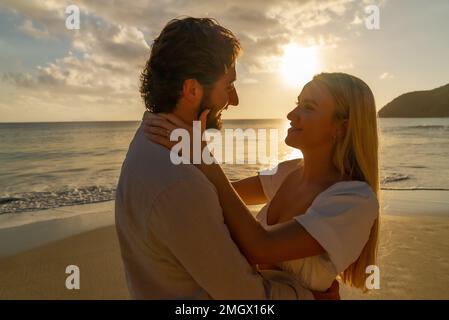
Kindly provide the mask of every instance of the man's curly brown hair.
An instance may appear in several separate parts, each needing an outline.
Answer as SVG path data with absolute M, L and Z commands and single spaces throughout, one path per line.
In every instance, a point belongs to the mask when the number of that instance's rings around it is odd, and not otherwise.
M 233 65 L 241 49 L 239 41 L 231 31 L 219 25 L 216 20 L 208 18 L 198 18 L 188 17 L 181 19 L 173 19 L 167 24 L 152 44 L 150 57 L 141 75 L 140 93 L 148 110 L 155 113 L 173 111 L 182 93 L 183 84 L 186 79 L 195 79 L 208 89 Z

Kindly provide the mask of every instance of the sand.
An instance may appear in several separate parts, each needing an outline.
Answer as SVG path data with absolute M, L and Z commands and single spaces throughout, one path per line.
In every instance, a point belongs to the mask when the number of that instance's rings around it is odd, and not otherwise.
M 34 222 L 31 217 L 22 216 L 20 223 L 28 222 L 20 226 L 15 217 L 0 217 L 0 224 L 0 265 L 0 299 L 129 299 L 117 238 L 113 224 L 113 202 L 105 203 L 65 208 L 68 218 L 62 218 L 51 210 L 39 213 L 39 222 Z M 407 200 L 403 193 L 395 197 L 390 193 L 389 207 L 403 214 L 405 209 L 416 214 L 406 215 L 389 215 L 384 212 L 382 219 L 379 253 L 380 289 L 366 294 L 341 285 L 341 299 L 449 299 L 449 216 L 427 207 L 427 212 L 435 213 L 435 216 L 418 215 L 415 210 L 418 205 L 425 206 L 426 199 L 431 202 L 440 201 L 437 207 L 449 209 L 446 205 L 448 197 L 417 195 L 415 190 L 413 198 Z M 69 290 L 65 288 L 66 276 L 65 270 L 68 265 L 77 265 L 80 270 L 80 290 Z M 390 199 L 402 199 L 395 203 Z M 4 241 L 8 241 L 8 245 L 4 245 Z
M 9 257 L 0 260 L 0 299 L 130 299 L 126 286 L 115 228 L 110 226 L 86 232 L 61 240 L 52 242 L 43 246 Z M 66 279 L 69 275 L 65 272 L 67 265 L 78 265 L 80 272 L 80 290 L 68 290 L 65 285 Z
M 345 299 L 449 299 L 449 217 L 424 217 L 382 216 L 381 234 L 378 258 L 378 262 L 380 273 L 380 290 L 372 290 L 367 294 L 363 294 L 357 291 L 343 286 L 341 290 L 341 296 Z

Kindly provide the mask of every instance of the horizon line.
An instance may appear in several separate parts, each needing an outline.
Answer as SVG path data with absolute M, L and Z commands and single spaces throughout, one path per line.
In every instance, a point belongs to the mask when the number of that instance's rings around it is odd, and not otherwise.
M 106 122 L 138 122 L 142 120 L 70 120 L 66 121 L 64 120 L 62 121 L 20 121 L 4 122 L 0 121 L 0 124 L 28 124 L 49 123 L 85 123 Z M 285 118 L 233 118 L 231 119 L 221 119 L 224 121 L 230 121 L 255 120 L 288 120 Z
M 0 124 L 34 124 L 55 123 L 88 123 L 111 122 L 138 122 L 142 120 L 69 120 L 67 121 L 20 121 L 4 122 L 0 121 Z M 287 122 L 289 120 L 285 118 L 233 118 L 231 119 L 221 119 L 224 121 L 237 121 L 260 120 L 273 120 L 278 121 L 282 120 Z M 399 119 L 397 118 L 406 119 L 430 119 L 449 118 L 449 117 L 378 117 L 376 118 L 380 118 Z

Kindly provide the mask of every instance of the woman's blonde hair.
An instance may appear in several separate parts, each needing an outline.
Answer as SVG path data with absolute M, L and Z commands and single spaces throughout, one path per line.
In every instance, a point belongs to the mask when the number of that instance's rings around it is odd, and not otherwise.
M 351 75 L 343 73 L 322 73 L 315 76 L 313 80 L 325 85 L 332 95 L 336 103 L 335 121 L 347 121 L 346 133 L 344 137 L 336 140 L 333 162 L 342 175 L 348 175 L 351 179 L 363 181 L 369 184 L 380 202 L 378 151 L 379 146 L 375 100 L 372 92 L 366 83 L 360 79 Z M 339 275 L 342 281 L 346 284 L 366 291 L 365 281 L 367 276 L 365 267 L 376 264 L 377 249 L 379 228 L 379 217 L 372 226 L 369 238 L 358 259 Z

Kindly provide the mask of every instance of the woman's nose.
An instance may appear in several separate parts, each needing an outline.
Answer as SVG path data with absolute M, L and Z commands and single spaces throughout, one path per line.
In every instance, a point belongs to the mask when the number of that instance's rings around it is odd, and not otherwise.
M 287 114 L 287 119 L 291 121 L 292 121 L 298 118 L 298 117 L 295 113 L 295 109 L 291 111 Z

